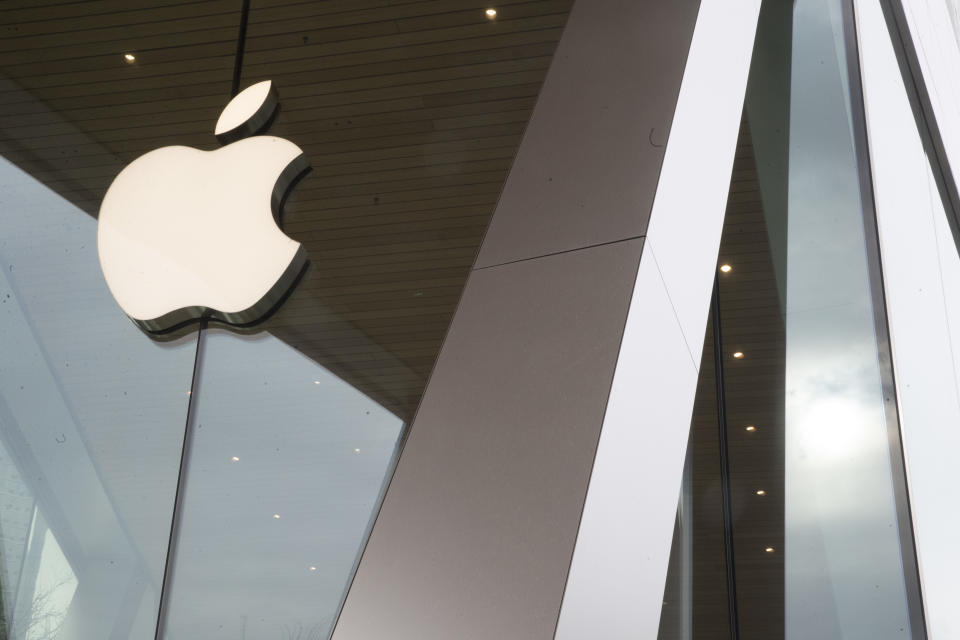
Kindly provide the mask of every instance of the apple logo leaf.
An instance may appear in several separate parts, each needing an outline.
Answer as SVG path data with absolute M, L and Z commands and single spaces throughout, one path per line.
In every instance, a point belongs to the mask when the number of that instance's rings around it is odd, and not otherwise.
M 240 139 L 254 135 L 268 128 L 279 104 L 279 98 L 271 80 L 266 80 L 250 86 L 239 93 L 230 101 L 222 111 L 215 128 L 215 135 L 220 143 L 225 145 Z
M 253 85 L 234 97 L 223 110 L 213 133 L 224 146 L 211 152 L 184 146 L 170 146 L 150 151 L 127 165 L 111 183 L 101 205 L 98 220 L 98 252 L 105 281 L 121 308 L 145 332 L 157 339 L 197 320 L 208 319 L 236 327 L 248 327 L 263 321 L 288 297 L 308 266 L 306 248 L 279 229 L 280 216 L 285 198 L 310 166 L 300 147 L 282 138 L 258 134 L 270 126 L 280 101 L 270 80 Z

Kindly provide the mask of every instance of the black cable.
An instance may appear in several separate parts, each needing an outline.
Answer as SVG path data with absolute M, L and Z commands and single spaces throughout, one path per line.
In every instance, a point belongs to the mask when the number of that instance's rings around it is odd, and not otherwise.
M 231 96 L 235 96 L 239 93 L 244 52 L 245 50 L 245 43 L 248 21 L 250 10 L 250 0 L 243 0 L 242 3 L 240 21 L 237 39 L 237 46 L 235 56 L 235 60 L 232 83 Z

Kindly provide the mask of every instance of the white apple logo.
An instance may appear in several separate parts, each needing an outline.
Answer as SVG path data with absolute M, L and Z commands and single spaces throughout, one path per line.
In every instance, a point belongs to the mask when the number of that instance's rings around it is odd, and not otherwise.
M 302 151 L 290 141 L 270 136 L 251 136 L 267 126 L 277 107 L 277 95 L 269 80 L 250 86 L 230 101 L 218 120 L 214 135 L 227 146 L 209 152 L 184 146 L 168 146 L 144 154 L 125 167 L 110 186 L 101 205 L 98 226 L 98 251 L 102 271 L 113 296 L 129 317 L 148 334 L 166 333 L 188 322 L 205 317 L 233 325 L 250 325 L 264 318 L 286 297 L 307 265 L 306 249 L 281 231 L 277 223 L 286 193 L 310 167 Z

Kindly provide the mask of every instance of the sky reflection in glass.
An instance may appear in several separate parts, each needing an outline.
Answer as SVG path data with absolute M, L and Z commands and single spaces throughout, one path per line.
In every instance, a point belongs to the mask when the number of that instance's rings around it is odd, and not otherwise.
M 166 638 L 182 640 L 200 637 L 209 639 L 327 637 L 334 623 L 393 464 L 403 424 L 401 420 L 305 356 L 266 332 L 247 337 L 215 329 L 204 331 L 194 401 L 190 461 L 183 490 L 182 523 L 173 574 Z
M 789 172 L 786 316 L 786 518 L 785 523 L 786 637 L 791 640 L 810 638 L 910 638 L 884 403 L 868 265 L 856 151 L 854 145 L 843 28 L 839 0 L 797 0 L 794 15 Z

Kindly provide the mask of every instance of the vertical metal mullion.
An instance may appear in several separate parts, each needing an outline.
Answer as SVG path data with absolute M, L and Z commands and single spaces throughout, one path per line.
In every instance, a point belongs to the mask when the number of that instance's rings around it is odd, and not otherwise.
M 155 640 L 162 640 L 165 634 L 169 607 L 170 594 L 181 528 L 182 510 L 193 438 L 192 426 L 194 409 L 194 401 L 198 390 L 199 370 L 201 365 L 203 338 L 207 323 L 202 321 L 197 332 L 197 344 L 191 381 L 179 470 L 174 499 L 174 503 L 158 608 L 155 630 Z M 231 81 L 231 96 L 235 96 L 239 93 L 247 29 L 250 11 L 250 0 L 242 0 L 241 3 L 233 71 Z
M 864 228 L 866 253 L 877 349 L 884 403 L 884 414 L 887 430 L 892 480 L 911 636 L 916 640 L 924 640 L 928 637 L 913 527 L 900 422 L 900 418 L 883 281 L 878 227 L 873 190 L 873 179 L 870 161 L 854 4 L 854 0 L 843 0 L 843 30 L 850 95 L 854 152 L 856 157 Z M 912 106 L 915 99 L 904 72 L 904 80 Z M 890 29 L 895 51 L 904 43 L 896 43 L 899 36 Z M 938 175 L 938 187 L 954 184 L 948 175 L 944 184 Z M 947 195 L 941 190 L 945 208 L 950 211 Z M 958 239 L 955 221 L 951 220 L 954 237 Z M 925 148 L 929 139 L 921 132 Z M 887 0 L 880 0 L 886 11 Z M 915 107 L 918 125 L 920 116 Z
M 155 632 L 155 640 L 163 640 L 165 633 L 169 607 L 170 589 L 173 582 L 174 571 L 181 528 L 183 503 L 187 485 L 188 468 L 191 456 L 193 437 L 193 417 L 203 354 L 203 338 L 205 326 L 205 321 L 198 330 L 196 351 L 189 394 L 181 453 L 181 457 L 177 481 L 166 557 L 163 574 Z
M 726 414 L 722 338 L 719 299 L 719 281 L 715 276 L 711 304 L 717 411 L 721 474 L 722 515 L 726 573 L 728 616 L 731 640 L 739 640 L 739 622 L 736 583 L 733 532 L 732 496 L 731 485 Z

